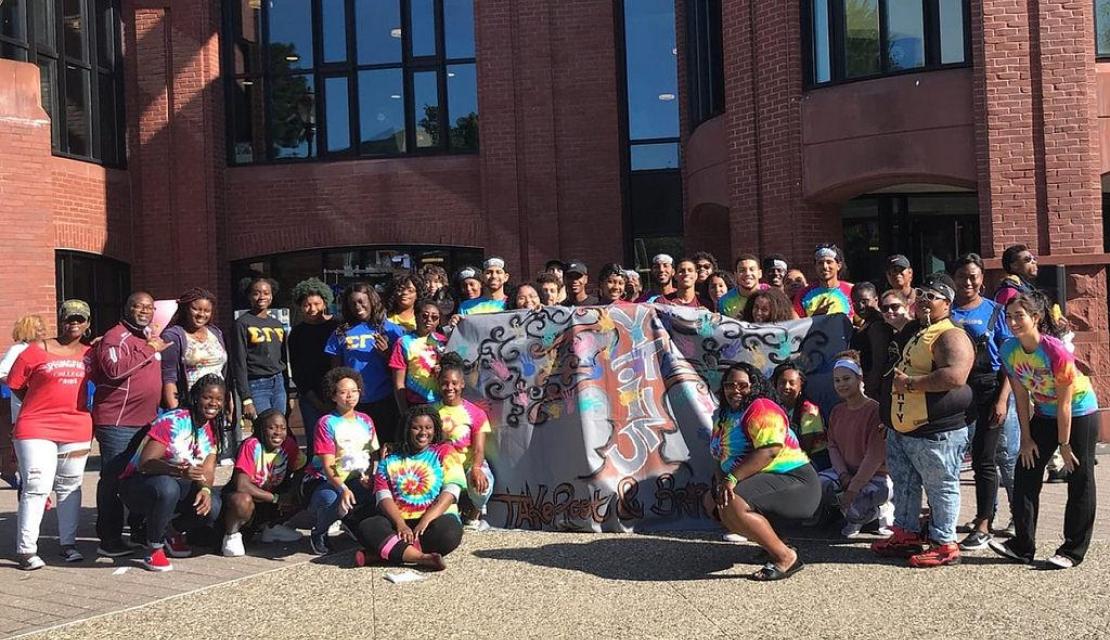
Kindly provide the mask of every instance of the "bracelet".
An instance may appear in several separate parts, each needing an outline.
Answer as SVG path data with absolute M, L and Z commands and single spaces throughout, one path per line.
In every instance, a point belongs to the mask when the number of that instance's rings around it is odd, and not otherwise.
M 202 486 L 200 490 L 198 491 L 201 493 L 206 493 L 210 495 L 211 495 L 211 488 L 207 486 Z
M 1066 447 L 1071 448 L 1070 442 L 1061 442 L 1063 443 L 1058 443 L 1058 447 Z

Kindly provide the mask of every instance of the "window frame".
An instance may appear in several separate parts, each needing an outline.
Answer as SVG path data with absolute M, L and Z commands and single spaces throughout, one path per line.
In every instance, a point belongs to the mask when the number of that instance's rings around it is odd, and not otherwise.
M 685 14 L 686 84 L 689 115 L 688 130 L 693 132 L 701 123 L 723 114 L 727 110 L 723 58 L 723 0 L 685 0 Z M 717 21 L 715 26 L 711 18 L 715 12 Z M 720 65 L 715 64 L 714 53 Z
M 879 72 L 847 78 L 845 49 L 846 31 L 846 13 L 844 9 L 844 0 L 799 0 L 801 4 L 801 15 L 803 66 L 803 87 L 807 90 L 836 86 L 856 82 L 916 73 L 968 67 L 973 66 L 973 56 L 971 34 L 970 0 L 962 0 L 964 61 L 942 64 L 940 12 L 940 0 L 921 0 L 923 21 L 923 66 L 894 70 L 889 69 L 888 3 L 893 0 L 877 0 L 879 35 Z M 815 63 L 814 30 L 812 6 L 814 1 L 826 2 L 829 30 L 829 81 L 820 82 L 815 81 Z
M 234 66 L 234 46 L 226 47 L 222 62 L 226 90 L 225 108 L 230 117 L 226 118 L 227 163 L 230 167 L 312 162 L 327 162 L 348 160 L 414 157 L 433 155 L 473 155 L 479 152 L 480 142 L 473 148 L 451 146 L 450 95 L 447 80 L 449 66 L 474 64 L 476 83 L 473 91 L 477 97 L 477 50 L 471 57 L 447 57 L 444 0 L 433 0 L 435 55 L 412 56 L 412 0 L 398 0 L 401 35 L 400 59 L 392 62 L 360 64 L 358 60 L 357 23 L 357 0 L 342 0 L 346 22 L 346 60 L 328 62 L 323 59 L 323 0 L 306 0 L 311 2 L 313 62 L 312 67 L 289 74 L 274 73 L 270 60 L 269 5 L 263 2 L 257 11 L 260 24 L 260 69 L 252 73 L 236 73 Z M 362 153 L 359 75 L 364 71 L 396 70 L 400 72 L 405 131 L 403 151 L 383 153 Z M 314 138 L 318 141 L 315 150 L 308 157 L 276 158 L 272 134 L 273 90 L 275 79 L 289 75 L 312 75 L 315 117 Z M 251 139 L 261 139 L 266 146 L 263 152 L 252 151 L 253 160 L 241 162 L 236 159 L 235 98 L 236 84 L 245 80 L 262 85 L 263 134 Z M 417 148 L 417 119 L 414 115 L 413 74 L 428 71 L 437 73 L 437 123 L 439 138 L 436 145 Z M 349 148 L 329 153 L 326 148 L 328 121 L 326 79 L 346 77 Z M 223 22 L 224 36 L 228 42 L 236 42 L 235 13 L 241 9 L 242 0 L 224 2 Z
M 1103 52 L 1099 52 L 1099 6 L 1100 2 L 1106 2 L 1110 5 L 1110 0 L 1092 0 L 1093 10 L 1092 17 L 1094 40 L 1094 45 L 1096 56 L 1096 60 L 1101 61 L 1110 61 L 1110 50 Z

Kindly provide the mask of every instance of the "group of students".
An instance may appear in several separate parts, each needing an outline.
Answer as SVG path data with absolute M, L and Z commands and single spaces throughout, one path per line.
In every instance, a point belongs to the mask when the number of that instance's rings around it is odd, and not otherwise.
M 647 288 L 636 271 L 604 264 L 591 290 L 589 269 L 581 260 L 551 261 L 534 281 L 513 286 L 504 259 L 458 270 L 453 281 L 436 264 L 396 276 L 381 295 L 367 282 L 352 283 L 340 294 L 340 318 L 329 315 L 334 293 L 324 282 L 309 278 L 290 292 L 303 320 L 289 331 L 271 313 L 276 284 L 258 275 L 245 286 L 251 308 L 236 319 L 229 347 L 212 321 L 215 297 L 200 288 L 182 293 L 172 326 L 158 332 L 150 327 L 154 300 L 145 292 L 131 295 L 121 323 L 95 341 L 89 339 L 89 305 L 72 299 L 61 306 L 58 337 L 45 339 L 41 320 L 29 319 L 17 327 L 17 357 L 0 374 L 23 404 L 13 432 L 22 480 L 17 556 L 27 570 L 43 566 L 36 544 L 44 504 L 52 488 L 57 496 L 62 557 L 71 562 L 83 559 L 74 545 L 81 477 L 93 434 L 100 444 L 102 467 L 97 493 L 99 553 L 119 557 L 145 546 L 144 567 L 163 571 L 191 552 L 189 542 L 219 529 L 223 555 L 243 555 L 245 539 L 297 541 L 302 535 L 283 524 L 304 508 L 312 517 L 309 547 L 322 555 L 338 521 L 362 544 L 357 561 L 409 562 L 439 569 L 463 535 L 462 501 L 468 526 L 481 530 L 494 479 L 484 453 L 490 423 L 481 408 L 464 399 L 465 369 L 457 355 L 445 352 L 446 335 L 463 316 L 508 310 L 644 302 L 701 308 L 749 322 L 770 323 L 839 312 L 852 319 L 851 350 L 836 357 L 832 378 L 840 402 L 825 413 L 806 394 L 805 371 L 795 363 L 780 364 L 769 378 L 748 363 L 733 364 L 723 373 L 709 452 L 720 464 L 704 506 L 732 535 L 751 539 L 766 551 L 769 561 L 751 578 L 772 581 L 791 576 L 805 565 L 776 533 L 771 519 L 824 520 L 823 514 L 839 513 L 848 538 L 871 525 L 885 538 L 871 546 L 880 555 L 906 557 L 913 567 L 958 563 L 960 551 L 989 547 L 1013 561 L 1033 560 L 1037 504 L 1044 468 L 1058 446 L 1070 487 L 1063 543 L 1048 565 L 1065 568 L 1083 561 L 1094 520 L 1095 395 L 1060 335 L 1064 321 L 1034 285 L 1037 259 L 1025 246 L 1010 247 L 1002 257 L 1007 275 L 993 301 L 982 297 L 985 266 L 975 253 L 957 259 L 953 276 L 932 273 L 916 288 L 908 258 L 891 255 L 886 269 L 887 290 L 840 280 L 845 260 L 836 245 L 820 245 L 814 253 L 813 284 L 782 256 L 740 255 L 731 274 L 705 252 L 676 260 L 665 253 L 653 257 Z M 960 467 L 969 443 L 976 483 L 976 516 L 956 543 Z M 253 433 L 239 444 L 229 423 L 227 379 L 231 381 Z M 303 454 L 289 430 L 286 415 L 291 376 L 307 438 Z M 995 529 L 999 476 L 1009 492 L 1013 525 Z M 230 482 L 215 492 L 215 468 L 224 460 L 235 465 Z M 96 383 L 90 414 L 85 399 L 86 379 Z M 130 512 L 130 543 L 123 542 L 124 505 Z

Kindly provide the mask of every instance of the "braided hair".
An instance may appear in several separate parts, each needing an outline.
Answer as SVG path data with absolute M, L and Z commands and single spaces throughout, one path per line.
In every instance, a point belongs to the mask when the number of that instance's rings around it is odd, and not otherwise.
M 252 424 L 252 436 L 265 446 L 266 441 L 264 435 L 265 428 L 271 424 L 277 418 L 285 419 L 284 413 L 278 409 L 274 408 L 270 408 L 260 413 L 254 420 Z M 307 426 L 305 428 L 312 428 Z
M 222 377 L 216 374 L 206 374 L 194 383 L 189 392 L 189 408 L 194 440 L 199 439 L 201 427 L 207 422 L 201 407 L 201 396 L 210 388 L 217 387 L 226 393 L 227 387 Z M 217 457 L 222 452 L 222 439 L 219 434 L 230 429 L 225 413 L 222 411 L 212 420 L 213 430 L 215 434 L 216 451 Z
M 409 428 L 415 419 L 425 416 L 432 420 L 434 431 L 431 445 L 440 444 L 444 439 L 442 421 L 437 410 L 430 405 L 425 404 L 411 406 L 402 418 L 402 440 L 399 448 L 406 455 L 411 455 L 417 453 L 418 449 L 412 440 Z
M 192 287 L 181 293 L 177 301 L 177 309 L 171 321 L 171 324 L 182 325 L 182 321 L 186 317 L 189 308 L 192 303 L 200 300 L 206 300 L 210 302 L 214 311 L 216 307 L 216 295 L 206 288 Z

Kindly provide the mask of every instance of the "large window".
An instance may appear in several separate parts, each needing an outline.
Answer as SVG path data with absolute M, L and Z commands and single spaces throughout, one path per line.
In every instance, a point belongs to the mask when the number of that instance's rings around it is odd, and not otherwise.
M 813 86 L 913 71 L 966 65 L 970 58 L 968 0 L 801 0 L 803 4 L 805 50 L 807 54 L 807 84 Z
M 247 0 L 225 1 L 228 42 L 227 52 L 229 153 L 232 164 L 310 159 L 336 159 L 421 153 L 472 152 L 479 146 L 473 0 Z
M 724 112 L 725 108 L 722 30 L 722 0 L 687 0 L 685 5 L 687 26 L 686 36 L 687 82 L 690 107 L 689 119 L 691 129 L 696 128 L 700 123 Z
M 130 269 L 127 264 L 98 255 L 72 251 L 58 250 L 56 254 L 56 295 L 58 304 L 69 299 L 80 299 L 89 303 L 92 315 L 91 324 L 96 335 L 102 335 L 105 331 L 118 322 L 130 289 Z
M 1110 58 L 1110 0 L 1095 0 L 1094 10 L 1094 14 L 1096 38 L 1096 53 L 1099 58 Z
M 52 145 L 55 153 L 110 165 L 123 165 L 125 158 L 119 0 L 1 0 L 0 5 L 0 57 L 33 63 L 40 68 L 42 105 L 52 122 Z

